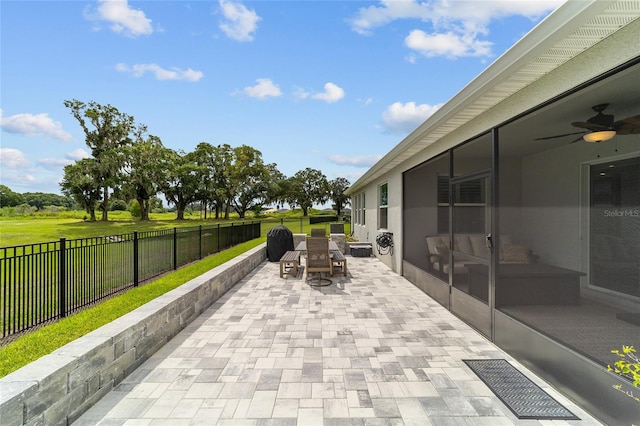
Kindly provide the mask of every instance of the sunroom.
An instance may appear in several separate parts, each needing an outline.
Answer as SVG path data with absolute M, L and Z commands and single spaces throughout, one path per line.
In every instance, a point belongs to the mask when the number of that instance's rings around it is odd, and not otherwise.
M 611 389 L 622 381 L 605 368 L 617 360 L 610 352 L 626 344 L 640 348 L 640 91 L 639 2 L 570 2 L 561 7 L 399 144 L 348 190 L 355 202 L 354 236 L 363 241 L 384 233 L 394 236 L 395 254 L 380 258 L 446 307 L 606 421 L 637 420 L 638 404 L 626 394 Z M 640 393 L 623 379 L 627 392 Z

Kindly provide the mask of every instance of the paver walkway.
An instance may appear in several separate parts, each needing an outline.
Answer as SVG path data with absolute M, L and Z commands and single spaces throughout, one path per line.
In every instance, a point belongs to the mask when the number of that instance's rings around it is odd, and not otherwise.
M 474 330 L 377 259 L 371 258 L 349 258 L 349 276 L 336 275 L 330 287 L 309 287 L 300 272 L 298 277 L 279 278 L 279 263 L 264 262 L 73 424 L 78 425 L 400 425 L 595 425 L 599 423 L 516 362 Z M 518 420 L 511 412 L 461 360 L 499 357 L 508 360 L 582 420 L 569 421 Z

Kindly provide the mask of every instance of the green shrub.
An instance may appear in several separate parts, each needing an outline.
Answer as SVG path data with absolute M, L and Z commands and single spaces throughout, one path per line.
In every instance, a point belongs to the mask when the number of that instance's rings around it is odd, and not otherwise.
M 37 210 L 37 208 L 29 205 L 30 204 L 22 204 L 16 207 L 15 206 L 14 211 L 16 215 L 33 215 Z
M 137 200 L 132 200 L 129 204 L 128 210 L 133 218 L 140 218 L 142 213 L 141 212 L 141 208 Z
M 125 201 L 120 199 L 115 199 L 117 200 L 112 200 L 110 203 L 110 210 L 113 211 L 126 211 L 128 206 L 126 202 Z
M 613 367 L 610 365 L 607 366 L 608 371 L 612 371 L 621 376 L 631 379 L 634 387 L 640 387 L 640 359 L 636 352 L 635 347 L 623 345 L 620 351 L 618 348 L 610 352 L 617 355 L 619 359 L 615 362 Z M 626 394 L 640 403 L 640 396 L 637 396 L 632 393 L 626 392 L 623 390 L 621 385 L 615 385 L 614 388 Z

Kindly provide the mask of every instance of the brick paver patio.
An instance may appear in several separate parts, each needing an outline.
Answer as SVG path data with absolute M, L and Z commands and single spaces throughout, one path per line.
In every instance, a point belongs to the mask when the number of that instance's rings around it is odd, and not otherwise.
M 601 424 L 528 371 L 474 330 L 375 258 L 349 258 L 349 276 L 335 275 L 331 287 L 311 287 L 304 282 L 303 271 L 296 277 L 279 278 L 279 263 L 264 262 L 80 418 L 74 425 L 484 425 L 540 424 L 593 425 Z M 512 413 L 461 360 L 480 358 L 505 358 L 581 419 L 568 421 L 518 420 Z

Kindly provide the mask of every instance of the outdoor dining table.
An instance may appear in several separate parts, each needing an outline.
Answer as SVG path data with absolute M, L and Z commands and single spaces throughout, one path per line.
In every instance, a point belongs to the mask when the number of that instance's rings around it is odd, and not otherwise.
M 306 241 L 301 241 L 296 245 L 295 250 L 298 251 L 303 252 L 303 254 L 307 254 L 306 253 L 307 248 Z M 340 251 L 339 247 L 335 241 L 329 240 L 329 250 L 330 254 L 331 252 Z

